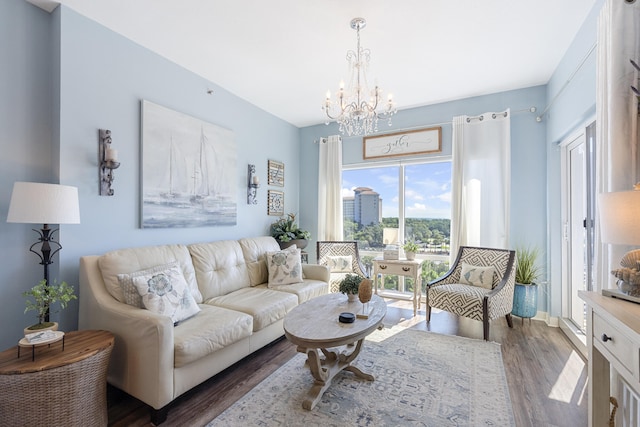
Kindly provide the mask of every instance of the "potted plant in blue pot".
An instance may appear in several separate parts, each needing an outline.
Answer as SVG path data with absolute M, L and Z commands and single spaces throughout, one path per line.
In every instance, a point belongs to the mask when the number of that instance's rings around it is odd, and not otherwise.
M 537 312 L 538 285 L 534 282 L 541 276 L 541 268 L 538 263 L 539 253 L 539 249 L 535 248 L 522 248 L 516 249 L 516 259 L 517 263 L 516 267 L 515 286 L 512 314 L 522 318 L 531 318 L 535 316 Z

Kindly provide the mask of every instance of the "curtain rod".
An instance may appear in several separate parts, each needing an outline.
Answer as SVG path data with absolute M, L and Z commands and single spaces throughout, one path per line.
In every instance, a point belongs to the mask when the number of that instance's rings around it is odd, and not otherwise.
M 394 129 L 390 132 L 380 132 L 368 135 L 370 136 L 383 135 L 386 133 L 391 133 L 402 132 L 421 129 L 431 127 L 450 125 L 454 122 L 448 120 L 447 122 L 443 122 L 424 125 L 406 128 L 398 129 Z M 516 114 L 527 112 L 531 113 L 535 113 L 538 109 L 534 106 L 526 109 L 516 110 L 511 113 Z M 321 137 L 313 141 L 314 144 L 321 143 L 327 143 L 327 137 Z M 362 136 L 342 136 L 342 139 L 357 138 Z M 482 116 L 474 116 L 468 118 L 468 120 L 477 119 Z M 496 116 L 495 112 L 493 115 Z
M 594 43 L 590 49 L 578 65 L 574 70 L 570 76 L 552 99 L 551 101 L 542 112 L 542 113 L 535 118 L 539 122 L 543 121 L 543 116 L 550 110 L 560 96 L 571 82 L 575 76 L 582 67 L 584 65 L 595 49 L 598 43 Z

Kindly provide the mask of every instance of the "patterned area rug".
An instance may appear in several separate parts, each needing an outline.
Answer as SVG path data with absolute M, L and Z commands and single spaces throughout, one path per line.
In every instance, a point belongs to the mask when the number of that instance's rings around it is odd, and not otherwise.
M 514 421 L 500 348 L 496 343 L 394 327 L 376 332 L 369 336 L 354 365 L 375 376 L 375 381 L 371 382 L 357 378 L 350 372 L 342 372 L 336 376 L 316 407 L 311 411 L 302 409 L 302 399 L 313 383 L 309 369 L 305 365 L 306 355 L 298 354 L 211 422 L 207 426 L 324 426 L 514 426 Z

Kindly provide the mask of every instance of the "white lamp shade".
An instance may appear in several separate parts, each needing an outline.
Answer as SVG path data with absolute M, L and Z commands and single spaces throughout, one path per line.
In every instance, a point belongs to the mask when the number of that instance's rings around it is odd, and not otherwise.
M 605 243 L 624 245 L 636 245 L 640 244 L 640 191 L 625 191 L 623 192 L 601 193 L 599 196 L 599 212 L 601 236 L 601 240 Z
M 13 189 L 8 213 L 7 222 L 16 223 L 55 224 L 76 224 L 80 223 L 78 192 L 76 187 L 54 184 L 26 182 L 15 182 Z
M 399 229 L 397 228 L 383 228 L 383 243 L 386 244 L 394 245 L 399 243 Z

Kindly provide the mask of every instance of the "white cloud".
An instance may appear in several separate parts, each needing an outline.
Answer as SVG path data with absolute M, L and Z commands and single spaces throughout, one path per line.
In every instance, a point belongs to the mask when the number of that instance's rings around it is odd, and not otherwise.
M 345 197 L 354 197 L 355 192 L 354 194 L 353 187 L 352 189 L 342 188 L 341 192 L 341 196 L 344 198 Z
M 443 193 L 435 196 L 435 198 L 447 203 L 451 203 L 451 192 L 449 191 L 450 192 Z

